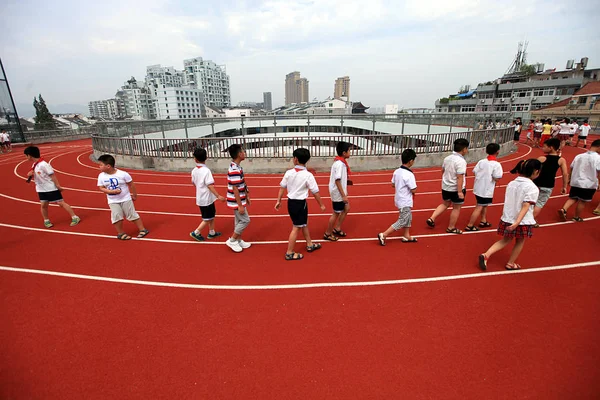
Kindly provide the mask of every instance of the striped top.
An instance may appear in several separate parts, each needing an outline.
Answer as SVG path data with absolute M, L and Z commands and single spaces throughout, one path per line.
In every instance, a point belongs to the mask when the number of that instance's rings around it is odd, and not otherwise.
M 232 161 L 228 169 L 227 182 L 227 207 L 234 209 L 238 207 L 233 190 L 234 186 L 238 188 L 242 205 L 246 207 L 246 194 L 247 190 L 244 175 L 243 168 L 239 165 Z

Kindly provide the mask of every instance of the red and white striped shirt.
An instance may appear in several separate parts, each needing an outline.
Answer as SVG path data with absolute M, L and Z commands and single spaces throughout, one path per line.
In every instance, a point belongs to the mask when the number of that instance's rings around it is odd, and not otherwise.
M 232 161 L 228 169 L 227 182 L 228 183 L 227 190 L 227 207 L 234 209 L 238 207 L 238 205 L 234 193 L 234 187 L 237 187 L 239 192 L 241 202 L 243 206 L 246 206 L 246 197 L 247 189 L 244 176 L 243 168 L 239 165 Z

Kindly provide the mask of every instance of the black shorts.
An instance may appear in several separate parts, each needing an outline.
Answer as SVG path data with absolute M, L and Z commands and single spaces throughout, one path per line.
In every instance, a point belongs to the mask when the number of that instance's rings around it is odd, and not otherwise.
M 214 203 L 211 204 L 207 206 L 199 206 L 202 218 L 202 220 L 207 221 L 213 220 L 215 218 L 216 214 L 216 209 Z
M 288 212 L 291 218 L 292 222 L 295 227 L 302 227 L 307 226 L 308 216 L 308 209 L 306 200 L 300 200 L 288 199 Z
M 588 202 L 592 201 L 592 199 L 596 191 L 596 189 L 587 189 L 575 187 L 571 186 L 571 188 L 569 194 L 569 198 L 576 199 L 580 200 L 584 202 Z
M 63 199 L 61 192 L 57 190 L 49 192 L 38 192 L 38 195 L 41 202 L 55 202 L 62 201 Z
M 520 137 L 521 133 L 519 132 L 515 132 L 514 135 L 514 141 L 519 141 L 520 139 Z
M 476 204 L 479 206 L 487 206 L 491 204 L 492 204 L 493 199 L 492 198 L 488 198 L 482 197 L 475 195 L 476 199 Z
M 335 213 L 340 213 L 344 212 L 346 203 L 342 201 L 340 202 L 333 202 L 332 200 L 332 207 Z
M 450 201 L 455 204 L 463 204 L 465 200 L 458 197 L 458 192 L 454 192 L 442 190 L 442 197 L 444 201 Z M 462 192 L 464 196 L 465 198 L 466 196 L 466 189 L 463 189 Z

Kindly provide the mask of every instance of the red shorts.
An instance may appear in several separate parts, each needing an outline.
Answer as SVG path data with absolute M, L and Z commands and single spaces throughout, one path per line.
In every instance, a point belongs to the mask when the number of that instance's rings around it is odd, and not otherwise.
M 511 224 L 505 222 L 501 220 L 497 231 L 498 235 L 508 238 L 531 238 L 533 231 L 533 225 L 520 225 L 513 231 L 508 231 L 507 229 Z

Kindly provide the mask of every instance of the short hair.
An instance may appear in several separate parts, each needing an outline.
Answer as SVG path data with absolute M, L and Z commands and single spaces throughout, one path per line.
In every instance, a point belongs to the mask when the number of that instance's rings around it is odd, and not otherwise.
M 583 123 L 584 121 L 584 123 L 588 123 L 588 119 L 584 119 Z
M 500 145 L 496 143 L 489 143 L 486 147 L 486 152 L 488 155 L 492 155 L 498 153 L 500 149 Z
M 338 156 L 342 156 L 343 153 L 349 151 L 352 146 L 350 143 L 344 142 L 338 142 L 336 146 L 336 152 Z
M 600 147 L 600 139 L 598 139 L 594 140 L 591 144 L 591 147 Z
M 568 118 L 564 118 L 564 122 L 568 124 L 570 123 L 570 119 Z
M 541 170 L 543 164 L 539 160 L 535 159 L 530 159 L 526 160 L 521 160 L 510 172 L 513 174 L 519 174 L 529 178 L 532 176 L 535 171 Z
M 109 165 L 114 168 L 115 166 L 115 159 L 112 155 L 106 154 L 105 154 L 98 157 L 98 161 L 104 164 Z
M 196 160 L 200 162 L 205 162 L 207 158 L 207 153 L 205 149 L 203 148 L 198 148 L 194 150 L 193 155 Z
M 549 138 L 551 139 L 547 139 L 544 143 L 544 145 L 548 145 L 547 146 L 552 148 L 556 151 L 558 151 L 560 148 L 560 140 L 557 138 Z
M 24 149 L 24 154 L 30 156 L 34 158 L 40 158 L 40 151 L 38 147 L 34 146 L 30 146 Z
M 454 151 L 456 152 L 460 152 L 464 149 L 469 147 L 469 142 L 468 140 L 463 138 L 459 138 L 454 141 Z
M 293 157 L 297 158 L 299 163 L 301 164 L 305 164 L 310 160 L 311 156 L 309 150 L 305 148 L 296 148 L 293 153 Z
M 402 152 L 401 156 L 402 164 L 408 164 L 410 161 L 415 160 L 417 156 L 415 151 L 412 149 L 406 149 Z
M 229 152 L 229 153 L 232 159 L 236 159 L 243 150 L 243 146 L 240 144 L 233 144 L 228 148 Z

